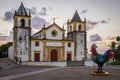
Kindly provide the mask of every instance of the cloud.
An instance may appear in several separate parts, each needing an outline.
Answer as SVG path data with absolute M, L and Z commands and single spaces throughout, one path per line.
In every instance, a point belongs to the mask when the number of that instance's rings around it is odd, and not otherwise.
M 102 24 L 107 23 L 109 22 L 105 20 L 102 20 L 101 22 Z
M 89 30 L 95 28 L 97 24 L 98 26 L 99 22 L 100 21 L 94 21 L 88 20 L 87 23 L 87 30 Z
M 102 41 L 102 39 L 100 35 L 98 34 L 94 34 L 90 36 L 90 40 L 93 41 Z
M 42 28 L 44 24 L 47 26 L 51 23 L 47 22 L 44 18 L 41 18 L 37 16 L 33 17 L 31 20 L 31 24 L 32 28 L 38 29 Z
M 28 12 L 29 10 L 31 13 L 31 14 L 35 15 L 39 14 L 37 12 L 37 8 L 36 7 L 32 7 L 30 8 L 26 8 Z
M 89 10 L 85 9 L 87 10 L 82 10 L 81 13 L 85 13 Z
M 115 40 L 117 38 L 114 36 L 109 36 L 108 35 L 107 40 Z
M 111 18 L 108 18 L 108 21 L 111 21 Z
M 5 12 L 3 19 L 5 21 L 11 21 L 13 17 L 14 13 L 12 11 L 9 11 Z
M 42 7 L 40 12 L 38 13 L 41 15 L 46 16 L 47 14 L 47 8 L 46 7 Z
M 112 20 L 111 19 L 111 18 L 106 19 L 108 20 L 102 20 L 100 21 L 102 25 L 103 24 L 107 23 Z
M 52 8 L 53 7 L 49 6 L 49 10 L 52 10 Z

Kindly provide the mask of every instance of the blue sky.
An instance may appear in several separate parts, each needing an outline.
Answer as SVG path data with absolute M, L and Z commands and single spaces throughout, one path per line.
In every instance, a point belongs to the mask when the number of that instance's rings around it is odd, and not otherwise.
M 48 24 L 53 22 L 53 19 L 51 18 L 60 18 L 56 20 L 56 23 L 62 27 L 64 23 L 65 24 L 67 20 L 67 19 L 71 19 L 73 17 L 75 10 L 78 10 L 78 13 L 83 21 L 85 16 L 87 20 L 88 31 L 87 29 L 87 35 L 88 41 L 102 41 L 106 39 L 111 40 L 115 39 L 114 38 L 114 36 L 120 35 L 120 27 L 119 23 L 120 19 L 120 0 L 4 0 L 0 0 L 0 35 L 9 35 L 9 31 L 12 31 L 13 26 L 13 22 L 11 17 L 8 16 L 11 15 L 6 13 L 12 12 L 13 15 L 14 10 L 18 8 L 21 2 L 21 1 L 23 2 L 25 7 L 29 10 L 33 11 L 32 16 L 32 21 L 33 32 L 34 32 L 41 28 L 44 23 Z M 41 23 L 38 22 L 40 21 Z M 65 26 L 66 28 L 66 25 Z

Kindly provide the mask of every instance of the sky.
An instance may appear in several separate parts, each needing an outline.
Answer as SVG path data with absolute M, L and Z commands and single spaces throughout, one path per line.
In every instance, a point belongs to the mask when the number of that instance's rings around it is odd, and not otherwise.
M 0 36 L 9 36 L 10 31 L 12 31 L 13 25 L 13 19 L 12 17 L 14 13 L 14 10 L 17 10 L 19 7 L 22 1 L 27 10 L 31 11 L 32 16 L 31 21 L 32 33 L 34 33 L 42 28 L 44 24 L 49 25 L 53 23 L 53 18 L 57 18 L 55 22 L 61 27 L 63 27 L 63 24 L 66 30 L 66 24 L 67 20 L 72 18 L 75 12 L 75 10 L 77 10 L 81 19 L 82 19 L 83 21 L 86 16 L 87 24 L 87 34 L 88 46 L 89 48 L 92 43 L 95 43 L 99 45 L 99 47 L 104 46 L 106 48 L 105 46 L 108 46 L 108 44 L 105 45 L 104 43 L 109 43 L 109 42 L 114 40 L 116 36 L 120 35 L 120 27 L 119 23 L 120 19 L 120 0 L 0 0 Z M 103 50 L 102 48 L 101 52 Z

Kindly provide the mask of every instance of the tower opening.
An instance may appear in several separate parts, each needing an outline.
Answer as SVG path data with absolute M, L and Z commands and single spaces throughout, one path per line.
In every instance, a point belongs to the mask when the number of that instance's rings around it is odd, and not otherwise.
M 25 27 L 25 20 L 23 19 L 21 19 L 21 27 Z

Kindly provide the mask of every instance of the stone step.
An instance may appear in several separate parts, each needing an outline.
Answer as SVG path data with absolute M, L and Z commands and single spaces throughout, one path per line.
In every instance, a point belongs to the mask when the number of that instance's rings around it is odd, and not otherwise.
M 68 67 L 77 66 L 84 66 L 84 62 L 82 61 L 68 61 L 67 64 Z

